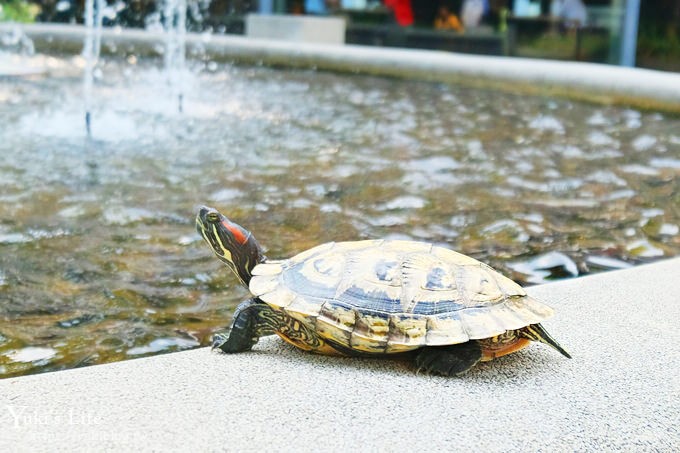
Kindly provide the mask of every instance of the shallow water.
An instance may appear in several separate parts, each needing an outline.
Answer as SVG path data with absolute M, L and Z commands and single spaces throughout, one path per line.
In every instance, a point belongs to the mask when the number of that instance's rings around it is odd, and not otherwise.
M 235 304 L 248 295 L 195 234 L 193 219 L 199 204 L 212 204 L 252 230 L 272 257 L 286 257 L 323 241 L 386 237 L 418 239 L 443 244 L 483 260 L 525 284 L 619 268 L 680 253 L 680 119 L 655 113 L 437 84 L 303 71 L 283 71 L 195 62 L 185 88 L 184 113 L 180 115 L 155 61 L 141 64 L 132 58 L 104 62 L 97 72 L 93 103 L 93 140 L 84 139 L 81 62 L 77 59 L 48 59 L 51 76 L 0 80 L 0 377 L 94 364 L 208 344 L 211 335 L 228 323 Z

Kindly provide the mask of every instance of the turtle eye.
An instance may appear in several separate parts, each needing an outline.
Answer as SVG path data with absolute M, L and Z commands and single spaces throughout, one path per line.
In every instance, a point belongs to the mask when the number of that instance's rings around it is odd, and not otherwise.
M 206 214 L 206 220 L 211 223 L 215 223 L 219 222 L 220 218 L 219 214 L 217 212 L 213 211 L 212 211 Z

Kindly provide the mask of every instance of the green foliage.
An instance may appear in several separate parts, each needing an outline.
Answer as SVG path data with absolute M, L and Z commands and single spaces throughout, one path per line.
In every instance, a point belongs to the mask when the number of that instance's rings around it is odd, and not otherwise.
M 659 0 L 654 2 L 642 2 L 641 4 L 638 40 L 638 57 L 644 57 L 648 56 L 670 60 L 675 59 L 677 62 L 680 58 L 680 3 L 676 0 Z
M 583 33 L 579 44 L 575 33 L 567 33 L 563 34 L 551 33 L 547 33 L 538 37 L 525 40 L 519 43 L 516 51 L 519 56 L 534 58 L 541 58 L 588 61 L 595 62 L 606 62 L 609 50 L 609 37 L 604 35 Z
M 669 33 L 667 33 L 659 27 L 641 27 L 638 39 L 638 52 L 643 55 L 647 54 L 656 55 L 667 55 L 671 54 L 676 56 L 680 56 L 680 36 Z
M 23 0 L 0 0 L 0 22 L 4 21 L 8 21 L 28 23 L 33 22 L 39 11 L 39 7 L 37 5 L 31 4 Z

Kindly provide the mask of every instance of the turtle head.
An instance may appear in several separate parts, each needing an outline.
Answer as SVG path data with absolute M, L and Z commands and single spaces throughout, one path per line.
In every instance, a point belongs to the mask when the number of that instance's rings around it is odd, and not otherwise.
M 266 259 L 260 246 L 254 236 L 248 230 L 233 222 L 214 208 L 202 206 L 196 218 L 196 226 L 199 233 L 206 241 L 220 260 L 226 264 L 236 275 L 241 283 L 247 287 L 252 276 L 252 269 Z

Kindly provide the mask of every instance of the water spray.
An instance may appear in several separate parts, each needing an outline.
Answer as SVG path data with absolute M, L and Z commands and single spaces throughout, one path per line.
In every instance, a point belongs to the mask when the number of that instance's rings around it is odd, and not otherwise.
M 186 0 L 164 0 L 163 25 L 165 33 L 165 49 L 164 60 L 167 80 L 171 93 L 171 97 L 177 99 L 177 105 L 179 114 L 183 112 L 183 83 L 185 67 L 186 16 L 187 6 Z
M 92 137 L 91 127 L 92 125 L 92 116 L 91 112 L 92 94 L 94 75 L 94 68 L 98 61 L 101 45 L 101 39 L 103 16 L 104 0 L 86 0 L 85 7 L 85 13 L 86 35 L 82 55 L 85 61 L 83 80 L 84 101 L 85 113 L 85 122 L 86 132 L 88 139 Z

